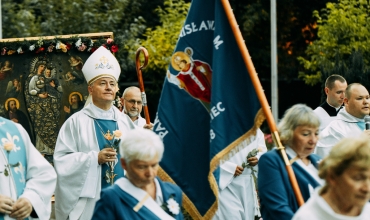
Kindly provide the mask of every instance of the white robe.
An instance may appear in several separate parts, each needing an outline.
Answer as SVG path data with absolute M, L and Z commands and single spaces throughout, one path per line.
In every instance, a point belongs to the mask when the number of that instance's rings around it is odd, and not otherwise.
M 327 127 L 331 121 L 335 120 L 337 116 L 331 116 L 320 106 L 314 110 L 314 113 L 319 117 L 321 124 L 320 122 L 320 126 L 319 130 L 321 131 Z
M 292 220 L 322 220 L 326 219 L 335 220 L 370 220 L 370 203 L 366 203 L 360 215 L 355 217 L 356 216 L 345 216 L 334 212 L 330 206 L 327 203 L 318 193 L 320 190 L 320 188 L 316 188 L 315 192 L 305 204 L 301 207 L 299 209 L 294 215 Z
M 134 129 L 135 126 L 127 115 L 122 114 L 115 106 L 105 112 L 91 103 L 80 111 L 72 115 L 63 125 L 60 130 L 57 141 L 54 156 L 54 165 L 58 175 L 58 179 L 55 194 L 55 205 L 56 219 L 63 220 L 68 218 L 72 220 L 77 219 L 91 219 L 96 201 L 99 199 L 101 188 L 101 165 L 98 164 L 98 154 L 100 150 L 97 139 L 93 118 L 100 119 L 114 120 L 117 121 L 119 129 L 122 133 L 121 141 L 124 141 L 124 135 L 130 129 Z
M 144 128 L 142 127 L 146 124 L 146 120 L 139 115 L 137 120 L 134 121 L 134 124 L 137 126 L 141 128 Z
M 364 119 L 360 119 L 353 116 L 346 112 L 345 108 L 342 108 L 339 112 L 336 119 L 331 122 L 320 134 L 320 138 L 317 144 L 315 153 L 323 158 L 328 155 L 333 146 L 341 140 L 346 137 L 354 137 L 358 136 L 363 133 L 363 132 L 357 124 L 357 122 L 364 122 Z
M 26 178 L 26 185 L 24 191 L 20 197 L 27 198 L 31 203 L 40 220 L 46 220 L 50 219 L 51 211 L 51 199 L 55 189 L 56 181 L 57 176 L 54 169 L 43 157 L 36 149 L 33 145 L 27 133 L 24 129 L 20 124 L 16 124 L 17 127 L 21 135 L 20 139 L 22 139 L 25 145 L 27 165 L 27 169 L 25 172 Z M 2 173 L 0 173 L 0 194 L 10 197 L 12 195 L 13 200 L 16 201 L 16 189 L 14 188 L 14 184 L 9 185 L 9 176 L 7 177 Z M 0 153 L 0 167 L 3 169 L 7 161 L 3 154 Z M 4 219 L 14 219 L 5 214 Z
M 220 166 L 219 193 L 218 199 L 219 203 L 218 209 L 213 219 L 218 220 L 230 219 L 237 220 L 246 220 L 253 219 L 260 214 L 258 204 L 256 190 L 253 177 L 251 171 L 251 169 L 245 168 L 242 174 L 236 177 L 234 175 L 237 166 L 241 166 L 243 162 L 246 162 L 246 157 L 250 151 L 257 148 L 261 148 L 262 152 L 266 152 L 267 150 L 264 138 L 264 134 L 258 128 L 255 140 L 246 147 Z M 257 171 L 259 170 L 257 165 L 253 168 Z M 257 156 L 258 159 L 262 154 L 261 152 Z M 256 176 L 258 175 L 256 171 Z

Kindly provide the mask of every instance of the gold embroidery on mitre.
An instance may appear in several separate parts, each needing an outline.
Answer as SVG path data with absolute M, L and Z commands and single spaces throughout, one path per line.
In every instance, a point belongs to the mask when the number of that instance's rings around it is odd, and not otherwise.
M 114 66 L 109 63 L 109 59 L 107 57 L 103 56 L 99 59 L 100 63 L 96 63 L 95 65 L 95 69 L 110 69 L 114 70 Z
M 88 83 L 89 86 L 91 84 L 98 79 L 105 77 L 108 77 L 113 79 L 117 81 L 117 80 L 112 74 L 106 73 L 105 74 L 101 74 L 91 79 Z

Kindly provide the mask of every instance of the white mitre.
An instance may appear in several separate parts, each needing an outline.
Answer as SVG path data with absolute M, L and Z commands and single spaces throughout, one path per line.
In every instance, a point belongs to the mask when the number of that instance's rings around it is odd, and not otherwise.
M 117 60 L 109 50 L 102 46 L 100 46 L 96 51 L 95 50 L 86 61 L 83 66 L 82 71 L 86 80 L 89 86 L 92 82 L 93 82 L 100 78 L 105 77 L 110 77 L 118 81 L 119 76 L 121 71 L 120 66 Z
M 83 65 L 82 71 L 86 80 L 88 85 L 89 85 L 98 79 L 105 77 L 109 77 L 115 79 L 117 82 L 121 71 L 120 66 L 117 60 L 109 50 L 102 46 L 100 46 L 97 50 L 93 52 Z M 92 102 L 92 98 L 90 94 L 85 103 L 85 107 Z

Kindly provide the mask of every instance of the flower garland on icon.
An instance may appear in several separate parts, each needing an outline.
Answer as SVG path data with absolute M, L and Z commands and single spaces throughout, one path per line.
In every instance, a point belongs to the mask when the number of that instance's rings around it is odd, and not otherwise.
M 105 148 L 109 148 L 109 147 L 113 149 L 117 152 L 119 149 L 119 144 L 121 140 L 120 137 L 122 136 L 122 132 L 118 130 L 115 130 L 112 135 L 108 129 L 108 132 L 103 135 L 106 140 L 110 143 L 110 145 L 108 144 L 105 145 Z M 114 173 L 114 169 L 116 164 L 116 162 L 108 162 L 107 164 L 109 168 L 109 170 L 106 170 L 105 177 L 106 181 L 112 185 L 114 184 L 114 178 L 118 175 Z
M 43 39 L 42 37 L 38 40 L 29 40 L 10 42 L 0 42 L 0 54 L 3 56 L 8 55 L 12 55 L 28 53 L 32 52 L 37 54 L 46 53 L 61 52 L 66 53 L 72 50 L 76 50 L 80 52 L 87 52 L 91 53 L 101 46 L 103 46 L 109 50 L 113 53 L 118 52 L 119 48 L 119 42 L 116 42 L 111 38 L 92 39 L 88 37 L 76 37 L 67 38 Z
M 167 213 L 173 217 L 176 215 L 178 215 L 180 211 L 180 207 L 179 205 L 174 198 L 174 195 L 171 195 L 167 201 L 162 204 L 161 208 Z

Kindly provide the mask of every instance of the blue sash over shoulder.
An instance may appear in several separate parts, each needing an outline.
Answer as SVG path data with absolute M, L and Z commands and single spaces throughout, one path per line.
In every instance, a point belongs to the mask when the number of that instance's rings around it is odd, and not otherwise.
M 0 167 L 0 175 L 5 175 L 9 181 L 10 187 L 14 187 L 16 192 L 16 199 L 23 193 L 26 183 L 26 178 L 27 162 L 25 146 L 20 133 L 15 124 L 11 121 L 0 117 L 0 157 L 3 157 L 7 166 L 6 165 L 3 171 Z M 0 213 L 0 220 L 4 220 L 4 215 Z

